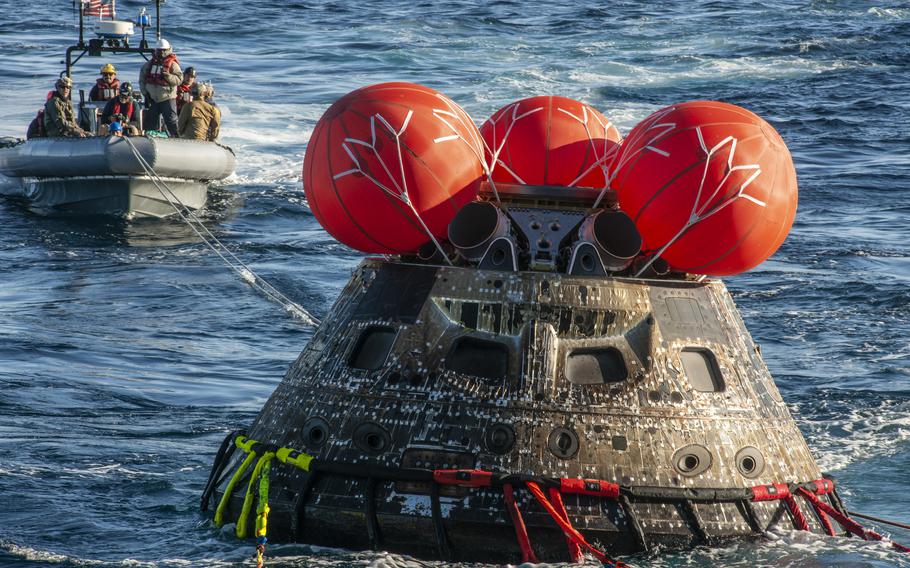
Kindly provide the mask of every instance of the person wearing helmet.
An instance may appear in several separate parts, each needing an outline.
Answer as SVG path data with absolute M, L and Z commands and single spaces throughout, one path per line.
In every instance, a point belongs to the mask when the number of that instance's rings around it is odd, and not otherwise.
M 122 123 L 118 121 L 113 121 L 109 126 L 109 135 L 114 136 L 122 137 L 124 134 L 124 130 L 122 126 Z
M 70 99 L 73 83 L 69 77 L 65 76 L 57 80 L 55 84 L 56 90 L 53 95 L 45 102 L 44 123 L 47 137 L 85 137 L 89 135 L 78 124 Z
M 184 106 L 179 117 L 178 128 L 180 137 L 199 140 L 215 141 L 220 133 L 221 112 L 211 101 L 214 90 L 209 85 L 197 83 L 194 87 L 193 100 Z
M 120 87 L 118 96 L 110 100 L 106 105 L 101 114 L 100 121 L 102 125 L 111 123 L 116 121 L 123 123 L 123 129 L 126 134 L 131 135 L 139 134 L 138 128 L 128 123 L 135 122 L 138 117 L 136 105 L 133 99 L 133 91 L 131 83 L 125 81 Z
M 184 105 L 193 100 L 192 93 L 192 88 L 196 81 L 196 71 L 194 67 L 190 66 L 184 72 L 183 82 L 177 87 L 177 96 L 176 105 L 178 117 Z
M 170 136 L 177 137 L 177 116 L 176 107 L 177 87 L 183 80 L 183 73 L 180 68 L 177 56 L 173 53 L 169 41 L 160 38 L 155 44 L 152 58 L 142 68 L 139 82 L 141 92 L 145 95 L 149 111 L 146 123 L 147 129 L 154 130 L 159 129 L 159 121 L 163 118 L 167 130 Z
M 116 75 L 116 69 L 112 64 L 108 63 L 101 68 L 101 77 L 97 79 L 89 94 L 89 101 L 107 101 L 117 97 L 120 86 L 120 82 Z

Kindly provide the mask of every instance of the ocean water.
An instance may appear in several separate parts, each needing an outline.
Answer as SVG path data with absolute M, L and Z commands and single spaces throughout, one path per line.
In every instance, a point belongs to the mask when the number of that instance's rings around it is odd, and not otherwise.
M 835 1 L 746 3 L 709 0 L 669 2 L 475 2 L 433 0 L 340 2 L 170 1 L 164 5 L 165 33 L 182 60 L 215 84 L 224 115 L 223 140 L 238 153 L 237 174 L 213 192 L 204 216 L 210 229 L 253 269 L 318 317 L 324 315 L 361 257 L 324 233 L 307 207 L 300 181 L 302 156 L 316 120 L 337 97 L 359 86 L 387 80 L 415 81 L 442 90 L 480 122 L 508 101 L 537 94 L 557 94 L 583 100 L 607 114 L 624 132 L 659 107 L 690 99 L 717 99 L 745 106 L 772 122 L 793 151 L 800 181 L 800 207 L 791 236 L 775 256 L 754 271 L 726 281 L 820 465 L 837 478 L 850 509 L 910 523 L 910 49 L 910 8 L 905 3 Z M 38 217 L 14 200 L 0 201 L 0 566 L 232 566 L 252 563 L 252 545 L 214 527 L 197 506 L 213 455 L 226 431 L 248 425 L 313 331 L 238 279 L 178 220 L 132 222 Z M 71 2 L 0 2 L 0 136 L 22 136 L 61 68 L 62 53 L 77 36 Z M 717 548 L 625 558 L 635 566 L 910 566 L 910 559 L 879 544 L 781 531 L 765 539 Z M 443 566 L 387 554 L 323 549 L 299 545 L 269 545 L 269 566 L 378 567 Z M 77 67 L 76 86 L 88 89 L 102 59 L 86 57 Z M 121 78 L 137 79 L 139 61 L 117 57 Z M 142 3 L 120 0 L 121 15 L 135 15 Z M 910 532 L 878 527 L 899 541 L 910 542 Z

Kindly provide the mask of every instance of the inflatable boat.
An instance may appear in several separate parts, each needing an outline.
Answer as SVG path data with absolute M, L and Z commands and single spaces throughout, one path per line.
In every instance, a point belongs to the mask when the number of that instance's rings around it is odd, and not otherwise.
M 85 138 L 44 138 L 22 141 L 0 149 L 0 174 L 21 181 L 21 195 L 29 201 L 32 209 L 41 213 L 66 213 L 120 215 L 130 218 L 143 217 L 163 217 L 175 213 L 173 204 L 181 204 L 191 209 L 199 209 L 205 205 L 208 183 L 226 178 L 234 172 L 235 158 L 232 149 L 217 143 L 183 139 L 108 136 Z

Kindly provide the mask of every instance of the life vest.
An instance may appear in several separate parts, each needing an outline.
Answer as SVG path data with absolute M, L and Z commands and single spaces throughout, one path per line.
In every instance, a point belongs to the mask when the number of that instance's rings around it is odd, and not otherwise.
M 179 112 L 183 105 L 193 100 L 191 92 L 192 86 L 181 83 L 177 88 L 177 103 L 176 101 L 178 112 Z
M 109 100 L 119 95 L 120 80 L 115 78 L 112 83 L 108 83 L 102 78 L 96 79 L 96 85 L 98 100 Z
M 27 139 L 47 137 L 47 135 L 44 123 L 44 117 L 45 111 L 43 108 L 38 111 L 37 115 L 29 125 L 27 131 Z
M 133 119 L 133 101 L 131 98 L 126 104 L 120 102 L 119 96 L 114 102 L 112 106 L 112 110 L 111 115 L 115 115 L 120 114 L 126 117 L 127 122 Z
M 163 61 L 153 58 L 150 63 L 148 72 L 146 73 L 145 80 L 148 83 L 164 86 L 168 85 L 165 75 L 170 69 L 173 64 L 177 61 L 177 56 L 172 53 L 165 57 Z

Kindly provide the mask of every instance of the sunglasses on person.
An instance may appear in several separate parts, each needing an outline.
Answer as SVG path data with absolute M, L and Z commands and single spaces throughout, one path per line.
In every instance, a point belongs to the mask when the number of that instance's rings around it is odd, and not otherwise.
M 116 75 L 116 73 L 112 73 L 106 72 L 101 74 L 104 76 L 109 76 L 111 77 Z

